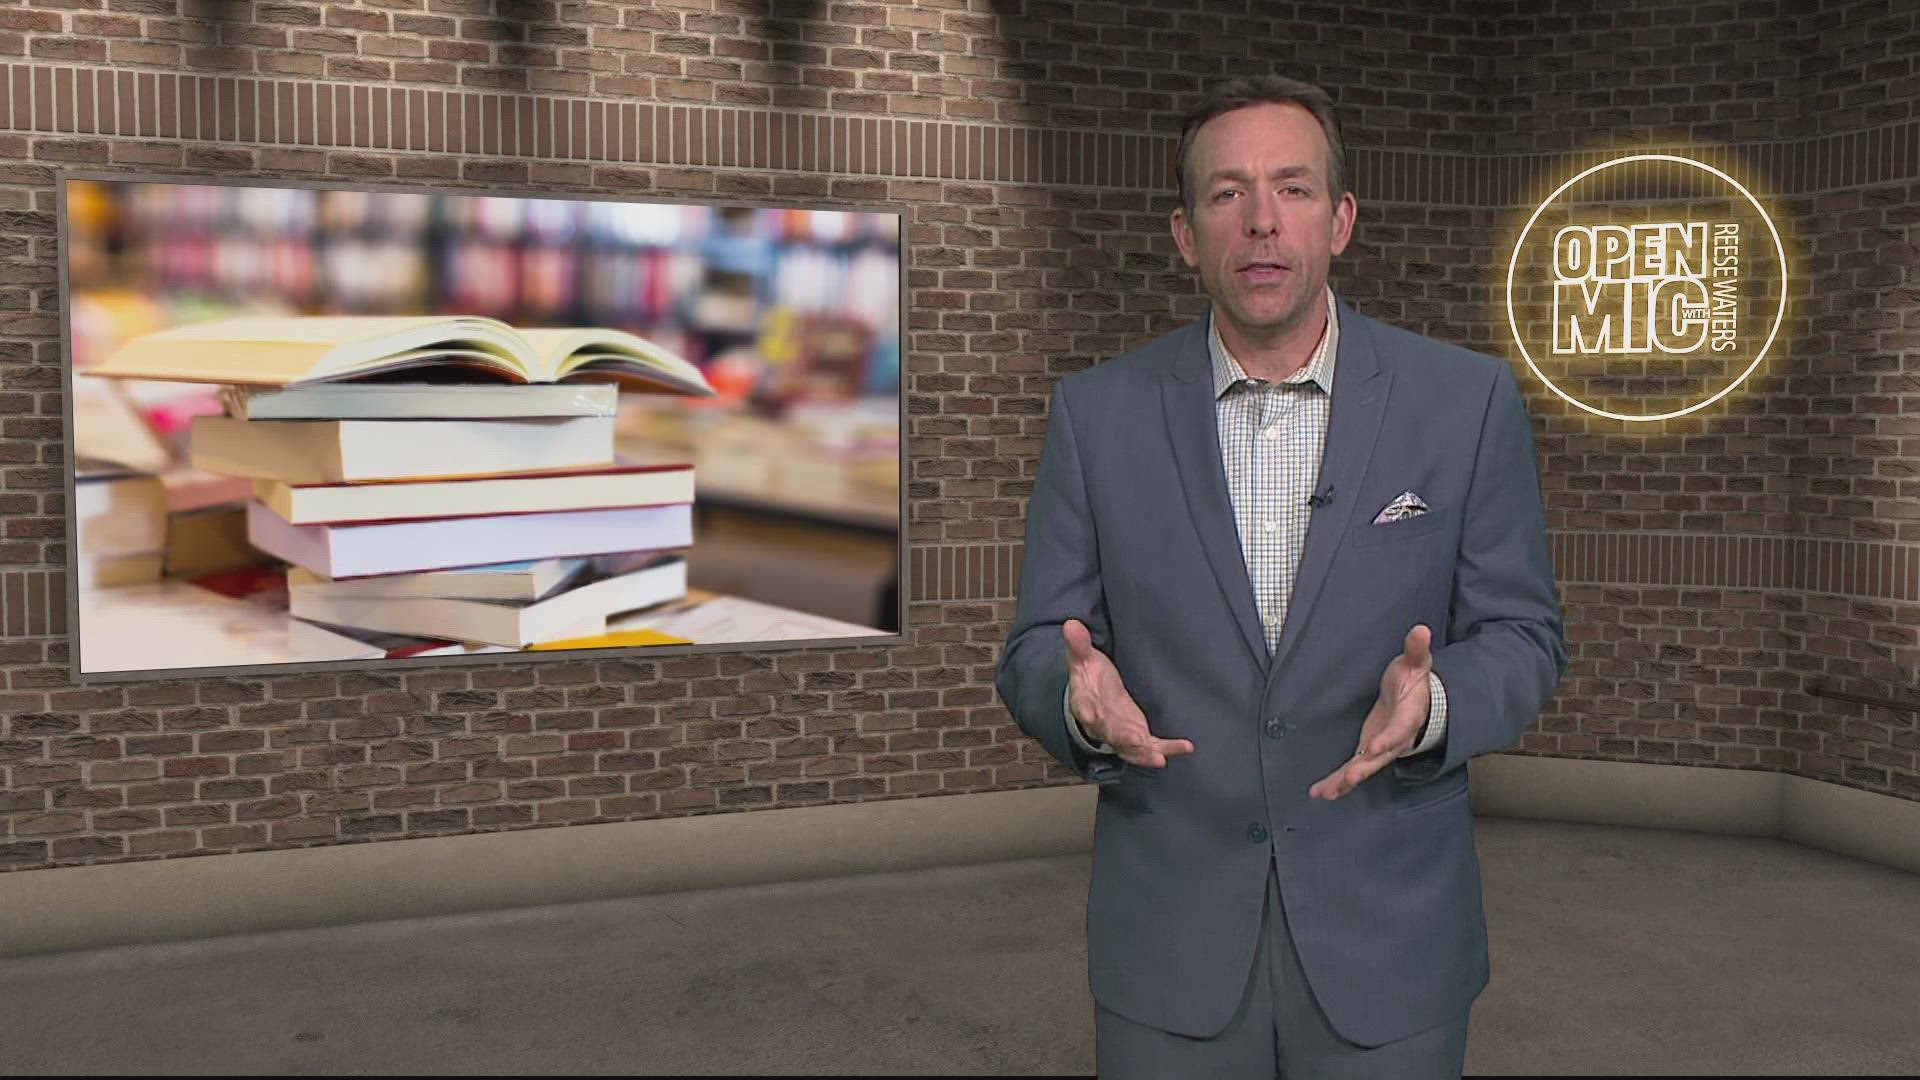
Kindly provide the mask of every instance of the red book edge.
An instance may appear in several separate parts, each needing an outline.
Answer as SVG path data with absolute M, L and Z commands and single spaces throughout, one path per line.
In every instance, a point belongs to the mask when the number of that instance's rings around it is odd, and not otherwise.
M 385 657 L 392 659 L 405 658 L 446 647 L 458 643 L 452 641 L 424 640 L 412 645 L 402 646 L 387 651 Z

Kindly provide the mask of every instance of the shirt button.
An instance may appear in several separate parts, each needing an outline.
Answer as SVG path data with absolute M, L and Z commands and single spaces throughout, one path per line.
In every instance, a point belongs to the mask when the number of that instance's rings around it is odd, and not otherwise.
M 1265 826 L 1257 823 L 1248 826 L 1247 835 L 1250 841 L 1257 843 L 1263 843 L 1268 839 L 1269 833 Z
M 1269 737 L 1278 738 L 1282 736 L 1284 731 L 1284 725 L 1276 718 L 1270 718 L 1265 723 L 1265 732 Z
M 1277 521 L 1273 520 L 1268 520 L 1264 525 L 1265 530 L 1271 532 L 1277 528 Z
M 1270 440 L 1279 438 L 1280 432 L 1276 424 L 1275 426 L 1270 426 L 1262 433 Z

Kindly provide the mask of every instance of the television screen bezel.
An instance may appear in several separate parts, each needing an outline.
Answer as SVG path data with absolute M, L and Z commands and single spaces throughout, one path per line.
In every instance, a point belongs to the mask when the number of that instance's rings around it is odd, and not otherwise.
M 642 193 L 615 193 L 442 183 L 409 184 L 302 178 L 135 173 L 127 170 L 59 168 L 54 175 L 59 304 L 65 540 L 66 544 L 65 631 L 71 680 L 75 685 L 169 679 L 428 670 L 444 667 L 493 667 L 520 662 L 630 661 L 691 656 L 893 646 L 909 644 L 907 613 L 912 600 L 907 521 L 907 361 L 912 328 L 907 298 L 910 243 L 907 207 L 830 200 L 709 198 Z M 895 633 L 852 637 L 626 646 L 434 656 L 162 668 L 87 672 L 81 670 L 73 384 L 68 233 L 68 189 L 71 181 L 335 190 L 342 189 L 413 194 L 707 206 L 729 208 L 836 211 L 891 215 L 898 221 L 900 377 L 897 393 L 899 502 L 896 535 Z

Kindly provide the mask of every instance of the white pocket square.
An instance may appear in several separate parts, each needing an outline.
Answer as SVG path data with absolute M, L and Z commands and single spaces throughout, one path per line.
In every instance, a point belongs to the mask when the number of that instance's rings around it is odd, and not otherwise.
M 1373 524 L 1378 525 L 1386 524 L 1425 514 L 1431 509 L 1415 492 L 1409 490 L 1400 494 L 1374 517 Z

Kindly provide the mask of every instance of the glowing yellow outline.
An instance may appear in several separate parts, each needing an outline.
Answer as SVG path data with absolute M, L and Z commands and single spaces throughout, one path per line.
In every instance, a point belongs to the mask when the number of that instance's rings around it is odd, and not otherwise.
M 1786 257 L 1783 244 L 1770 216 L 1746 188 L 1726 173 L 1706 163 L 1677 155 L 1663 154 L 1634 154 L 1606 161 L 1590 167 L 1566 181 L 1536 208 L 1516 240 L 1508 270 L 1505 303 L 1513 337 L 1529 367 L 1553 393 L 1575 406 L 1594 414 L 1624 421 L 1655 421 L 1686 415 L 1709 405 L 1730 393 L 1749 377 L 1770 349 L 1784 316 L 1786 304 Z M 1745 372 L 1718 393 L 1684 409 L 1659 415 L 1637 416 L 1611 413 L 1587 404 L 1560 390 L 1533 360 L 1518 329 L 1512 298 L 1514 279 L 1521 247 L 1539 215 L 1571 186 L 1595 172 L 1635 160 L 1666 160 L 1694 166 L 1714 174 L 1740 192 L 1758 212 L 1773 238 L 1780 264 L 1781 287 L 1776 317 L 1767 339 Z

